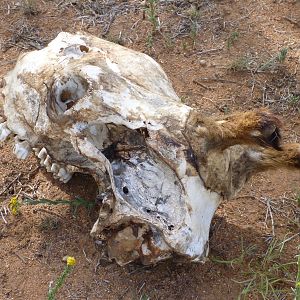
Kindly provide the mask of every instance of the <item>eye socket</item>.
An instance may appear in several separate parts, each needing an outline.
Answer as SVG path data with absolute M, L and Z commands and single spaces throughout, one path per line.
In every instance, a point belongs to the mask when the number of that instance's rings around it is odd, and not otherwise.
M 57 116 L 61 115 L 75 105 L 77 101 L 85 96 L 87 92 L 88 86 L 88 82 L 84 79 L 77 76 L 65 76 L 61 78 L 58 78 L 53 84 L 51 88 L 48 106 L 48 114 Z

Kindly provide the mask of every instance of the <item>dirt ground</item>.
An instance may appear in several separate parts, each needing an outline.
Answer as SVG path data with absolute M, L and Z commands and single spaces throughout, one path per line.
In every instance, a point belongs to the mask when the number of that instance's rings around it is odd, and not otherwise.
M 6 1 L 0 0 L 0 78 L 12 67 L 20 53 L 43 47 L 61 31 L 75 32 L 81 30 L 148 54 L 160 63 L 171 80 L 177 93 L 186 104 L 197 108 L 209 115 L 215 116 L 262 107 L 266 107 L 281 116 L 284 126 L 283 133 L 284 141 L 300 142 L 300 1 L 294 0 L 189 0 L 161 0 L 156 4 L 154 18 L 150 19 L 149 1 L 123 0 L 82 1 L 78 0 L 57 1 L 43 0 Z M 49 286 L 61 273 L 65 265 L 62 259 L 66 254 L 76 257 L 77 264 L 58 294 L 57 299 L 205 299 L 293 299 L 297 268 L 295 263 L 300 243 L 300 172 L 281 170 L 261 174 L 252 179 L 236 198 L 222 203 L 212 221 L 209 260 L 204 264 L 181 265 L 173 261 L 167 261 L 151 267 L 136 265 L 122 267 L 102 259 L 99 247 L 89 235 L 90 230 L 97 217 L 98 205 L 90 210 L 80 206 L 75 213 L 68 205 L 53 206 L 45 205 L 21 205 L 18 215 L 0 215 L 0 299 L 46 299 Z M 32 155 L 25 161 L 18 161 L 12 153 L 13 139 L 0 145 L 0 207 L 3 212 L 12 196 L 19 195 L 20 202 L 27 194 L 36 199 L 74 199 L 79 196 L 93 204 L 98 189 L 91 177 L 77 173 L 69 183 L 62 184 L 52 178 L 38 163 L 37 159 Z

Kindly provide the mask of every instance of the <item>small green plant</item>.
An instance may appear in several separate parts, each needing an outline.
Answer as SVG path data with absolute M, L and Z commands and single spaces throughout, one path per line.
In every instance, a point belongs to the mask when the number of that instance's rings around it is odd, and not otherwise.
M 37 3 L 36 0 L 23 0 L 22 4 L 22 8 L 25 15 L 28 16 L 33 15 L 37 15 L 39 12 L 37 7 Z
M 150 296 L 149 298 L 146 294 L 143 294 L 140 298 L 140 300 L 150 300 Z
M 51 231 L 56 230 L 60 227 L 61 223 L 59 219 L 55 217 L 47 217 L 43 219 L 39 225 L 39 229 L 42 231 Z
M 288 49 L 286 48 L 284 48 L 280 50 L 279 53 L 260 66 L 258 69 L 259 71 L 274 70 L 278 65 L 283 63 L 284 62 L 286 58 L 288 53 Z
M 87 209 L 89 211 L 95 206 L 95 202 L 89 202 L 81 198 L 76 198 L 73 200 L 68 200 L 60 199 L 56 200 L 42 199 L 31 199 L 33 198 L 26 197 L 23 201 L 24 204 L 29 205 L 36 205 L 40 204 L 53 205 L 69 205 L 71 208 L 72 212 L 75 216 L 79 207 L 83 207 Z
M 282 299 L 283 295 L 287 295 L 291 289 L 286 286 L 292 286 L 293 278 L 289 268 L 297 262 L 281 263 L 279 260 L 283 249 L 278 241 L 274 239 L 270 244 L 265 254 L 257 260 L 252 260 L 249 264 L 249 270 L 244 274 L 250 278 L 243 281 L 239 281 L 244 287 L 238 299 L 249 299 L 249 294 L 257 296 L 262 299 Z
M 296 197 L 297 206 L 300 207 L 300 195 L 299 193 Z
M 233 45 L 238 39 L 239 37 L 239 32 L 235 31 L 231 33 L 227 40 L 227 49 L 230 49 Z
M 148 49 L 151 49 L 153 46 L 153 35 L 150 31 L 147 35 L 146 44 Z
M 201 15 L 199 10 L 195 7 L 197 6 L 192 5 L 190 9 L 187 11 L 187 15 L 189 19 L 190 23 L 190 34 L 189 34 L 193 42 L 193 46 L 197 45 L 196 44 L 196 40 L 199 29 L 198 18 L 199 20 L 200 15 Z
M 229 68 L 235 72 L 240 71 L 250 70 L 251 65 L 251 61 L 248 56 L 243 56 L 238 58 L 230 64 Z
M 298 262 L 297 260 L 298 268 L 296 281 L 295 290 L 295 300 L 300 300 L 300 253 L 298 256 Z
M 160 24 L 159 23 L 157 11 L 157 6 L 158 0 L 147 0 L 146 3 L 146 7 L 145 11 L 148 19 L 150 21 L 152 25 L 152 33 L 159 31 Z
M 76 261 L 74 257 L 72 257 L 68 256 L 67 259 L 66 266 L 64 270 L 59 277 L 55 283 L 54 287 L 49 290 L 48 295 L 48 300 L 55 300 L 55 297 L 58 291 L 63 285 L 68 275 L 69 275 L 76 263 Z
M 106 39 L 107 40 L 116 44 L 124 46 L 125 44 L 125 43 L 124 39 L 123 39 L 121 34 L 117 35 L 119 36 L 115 36 L 109 35 L 107 36 Z
M 187 51 L 188 47 L 188 46 L 187 42 L 183 41 L 185 42 L 182 42 L 182 47 L 183 51 Z
M 288 103 L 292 106 L 295 106 L 299 104 L 300 102 L 300 96 L 298 95 L 290 95 L 287 99 Z
M 237 257 L 234 258 L 230 260 L 225 260 L 215 256 L 210 256 L 210 260 L 215 263 L 230 265 L 233 269 L 234 265 L 240 265 L 245 261 L 246 257 L 252 254 L 256 247 L 255 245 L 250 246 L 245 249 L 244 247 L 243 240 L 241 240 L 241 254 Z
M 195 46 L 196 42 L 196 40 L 198 32 L 198 26 L 197 22 L 192 20 L 190 28 L 190 36 L 193 42 L 193 46 Z

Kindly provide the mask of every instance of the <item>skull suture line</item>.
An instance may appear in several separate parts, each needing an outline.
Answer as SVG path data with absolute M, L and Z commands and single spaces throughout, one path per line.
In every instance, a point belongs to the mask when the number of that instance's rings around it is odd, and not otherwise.
M 158 64 L 148 56 L 86 34 L 61 33 L 45 49 L 22 55 L 13 70 L 5 77 L 3 90 L 5 122 L 0 125 L 0 140 L 4 140 L 11 134 L 15 134 L 15 146 L 14 151 L 18 158 L 25 159 L 32 148 L 44 167 L 63 183 L 69 181 L 74 171 L 91 174 L 97 182 L 102 201 L 99 218 L 91 231 L 93 235 L 106 241 L 109 256 L 122 265 L 138 259 L 147 264 L 168 258 L 175 254 L 194 261 L 202 261 L 207 254 L 210 223 L 221 197 L 231 198 L 253 173 L 276 167 L 299 167 L 299 144 L 280 145 L 279 122 L 277 118 L 263 110 L 232 115 L 218 121 L 207 118 L 191 108 L 181 103 L 166 75 Z

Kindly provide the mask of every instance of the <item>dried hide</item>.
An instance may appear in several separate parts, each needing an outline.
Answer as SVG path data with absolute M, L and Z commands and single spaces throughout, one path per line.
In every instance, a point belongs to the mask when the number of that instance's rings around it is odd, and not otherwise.
M 222 197 L 231 198 L 253 173 L 272 167 L 299 167 L 299 145 L 280 146 L 279 120 L 267 111 L 248 112 L 229 116 L 222 120 L 211 120 L 181 103 L 163 69 L 150 57 L 98 38 L 84 34 L 71 34 L 62 32 L 44 49 L 24 54 L 19 58 L 15 68 L 4 78 L 4 112 L 6 121 L 0 125 L 0 140 L 4 140 L 11 134 L 15 135 L 15 146 L 14 151 L 18 158 L 25 159 L 33 148 L 42 165 L 56 178 L 67 183 L 75 172 L 87 173 L 94 177 L 99 188 L 99 198 L 102 202 L 99 217 L 92 230 L 91 234 L 105 243 L 109 257 L 115 259 L 120 266 L 136 260 L 149 264 L 174 256 L 191 261 L 203 261 L 208 251 L 209 226 L 215 211 Z

